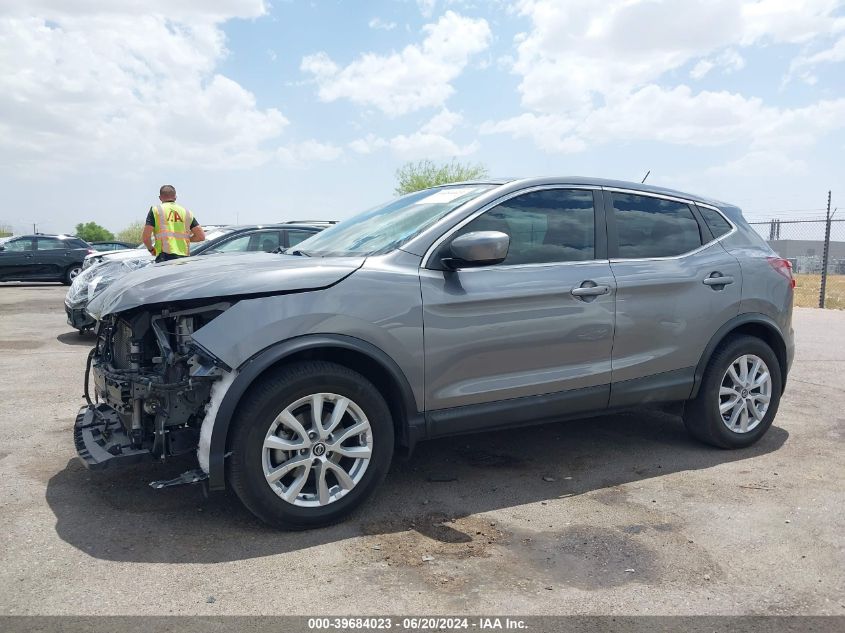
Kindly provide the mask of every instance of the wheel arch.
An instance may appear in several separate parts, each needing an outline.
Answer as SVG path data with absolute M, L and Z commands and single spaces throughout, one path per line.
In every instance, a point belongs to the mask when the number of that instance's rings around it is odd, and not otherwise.
M 759 313 L 746 313 L 735 317 L 723 325 L 709 341 L 695 369 L 693 390 L 689 398 L 695 398 L 700 388 L 705 370 L 713 354 L 721 344 L 733 336 L 742 335 L 753 336 L 762 340 L 768 344 L 776 355 L 781 372 L 781 387 L 785 389 L 788 369 L 788 359 L 785 339 L 781 330 L 775 321 L 766 315 Z
M 225 457 L 229 449 L 228 445 L 230 425 L 243 398 L 248 395 L 249 388 L 267 372 L 286 364 L 302 360 L 321 360 L 334 362 L 359 372 L 369 379 L 384 396 L 393 417 L 396 444 L 409 452 L 424 433 L 424 417 L 419 411 L 413 392 L 405 375 L 393 359 L 382 350 L 368 342 L 354 337 L 339 335 L 307 335 L 278 343 L 266 348 L 246 361 L 239 369 L 236 377 L 221 402 L 212 430 L 209 457 L 209 488 L 214 491 L 226 488 L 225 473 Z

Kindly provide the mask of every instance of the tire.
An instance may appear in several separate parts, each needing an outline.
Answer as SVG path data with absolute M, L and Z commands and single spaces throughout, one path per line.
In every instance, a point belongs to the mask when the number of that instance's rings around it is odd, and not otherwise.
M 343 366 L 323 361 L 306 361 L 283 367 L 266 376 L 246 395 L 234 418 L 228 472 L 230 485 L 247 509 L 263 521 L 277 528 L 299 530 L 325 526 L 339 521 L 360 506 L 375 490 L 387 474 L 394 450 L 394 427 L 389 409 L 381 393 L 360 374 Z M 336 409 L 344 412 L 334 431 L 324 439 L 322 434 L 304 441 L 302 432 L 316 432 L 313 420 L 314 394 L 321 394 L 322 432 L 330 430 Z M 294 462 L 301 464 L 271 484 L 270 479 Z M 362 427 L 365 421 L 369 426 L 369 434 L 362 430 L 342 440 L 345 431 Z M 369 446 L 370 452 L 367 464 L 357 457 L 340 456 L 340 451 L 362 456 Z M 265 449 L 265 441 L 285 444 L 285 450 Z M 289 416 L 279 423 L 285 410 L 301 425 L 296 432 Z M 326 484 L 321 489 L 317 480 L 322 472 Z M 338 467 L 346 472 L 347 479 L 342 479 Z M 303 442 L 309 442 L 309 448 L 301 448 Z
M 71 285 L 76 276 L 82 272 L 82 264 L 73 264 L 66 270 L 61 282 L 65 285 Z
M 718 347 L 707 365 L 697 397 L 687 403 L 684 416 L 684 423 L 689 433 L 698 440 L 717 447 L 731 449 L 748 447 L 758 441 L 768 430 L 777 412 L 782 391 L 782 379 L 780 365 L 772 349 L 763 340 L 749 336 L 737 336 L 729 339 Z M 755 358 L 763 362 L 768 372 L 770 384 L 742 390 L 729 372 L 732 367 L 735 375 L 741 374 L 742 364 L 749 366 L 747 384 L 756 384 L 755 377 L 762 380 L 763 368 L 757 368 Z M 763 397 L 769 397 L 768 405 L 763 412 Z M 721 406 L 730 407 L 724 413 L 720 412 Z M 747 430 L 741 430 L 744 423 Z M 753 370 L 756 377 L 750 376 Z

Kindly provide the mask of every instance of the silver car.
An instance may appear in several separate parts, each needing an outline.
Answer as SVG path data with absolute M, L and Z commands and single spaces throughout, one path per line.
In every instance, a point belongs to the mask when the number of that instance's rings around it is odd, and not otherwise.
M 254 514 L 276 527 L 308 528 L 336 522 L 362 503 L 384 479 L 393 456 L 428 438 L 597 414 L 640 405 L 683 403 L 683 420 L 692 437 L 722 448 L 745 448 L 761 438 L 773 422 L 793 356 L 791 268 L 749 227 L 736 206 L 646 185 L 587 178 L 540 178 L 460 183 L 408 194 L 327 229 L 284 253 L 196 258 L 149 266 L 126 275 L 93 300 L 87 309 L 97 320 L 97 342 L 85 381 L 90 404 L 79 412 L 74 433 L 79 456 L 90 468 L 196 452 L 199 467 L 172 481 L 153 482 L 155 487 L 205 480 L 212 491 L 231 487 Z

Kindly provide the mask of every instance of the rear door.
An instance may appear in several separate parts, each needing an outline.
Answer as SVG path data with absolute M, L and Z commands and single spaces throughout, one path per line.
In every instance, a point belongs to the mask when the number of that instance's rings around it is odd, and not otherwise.
M 612 356 L 613 378 L 610 406 L 623 406 L 637 402 L 684 399 L 689 395 L 696 366 L 706 345 L 719 328 L 739 311 L 742 281 L 739 264 L 713 236 L 694 205 L 687 201 L 667 196 L 619 190 L 605 190 L 610 264 L 616 283 L 616 329 Z
M 0 253 L 0 279 L 17 280 L 31 279 L 34 273 L 35 267 L 34 250 L 35 242 L 33 238 L 24 237 L 8 240 L 3 244 L 4 248 Z
M 74 263 L 75 253 L 72 249 L 68 249 L 64 240 L 52 237 L 40 237 L 36 240 L 35 263 L 35 276 L 41 279 L 53 279 L 62 277 L 66 269 Z
M 502 424 L 503 411 L 461 422 L 449 417 L 467 405 L 485 405 L 525 397 L 540 397 L 520 405 L 517 412 L 528 417 L 547 417 L 551 405 L 555 414 L 606 407 L 609 392 L 611 348 L 613 337 L 615 286 L 607 257 L 603 210 L 593 200 L 600 192 L 584 189 L 560 187 L 518 193 L 473 218 L 446 236 L 430 255 L 420 273 L 424 315 L 426 408 L 431 412 L 432 431 L 438 434 Z M 507 258 L 502 264 L 450 271 L 436 268 L 453 238 L 471 231 L 501 230 L 512 238 Z

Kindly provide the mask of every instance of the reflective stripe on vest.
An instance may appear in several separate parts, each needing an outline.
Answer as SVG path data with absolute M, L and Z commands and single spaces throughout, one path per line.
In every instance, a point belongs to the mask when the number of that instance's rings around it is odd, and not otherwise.
M 155 226 L 154 228 L 156 256 L 162 253 L 181 255 L 185 256 L 189 255 L 191 232 L 192 216 L 191 212 L 173 203 L 165 203 L 154 207 Z M 170 207 L 165 211 L 165 205 Z

